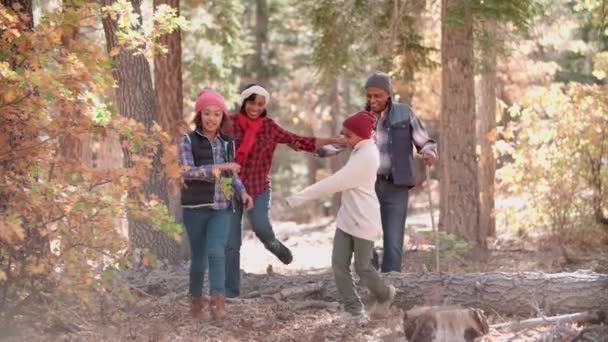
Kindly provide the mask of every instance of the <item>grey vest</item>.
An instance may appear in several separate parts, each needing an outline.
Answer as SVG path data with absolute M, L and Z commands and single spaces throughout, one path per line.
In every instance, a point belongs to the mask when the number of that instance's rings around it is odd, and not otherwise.
M 385 127 L 388 137 L 388 151 L 391 161 L 391 172 L 393 179 L 393 184 L 398 185 L 412 187 L 416 185 L 413 150 L 412 130 L 411 123 L 412 110 L 408 105 L 399 103 L 392 103 L 388 112 L 388 120 L 385 120 Z

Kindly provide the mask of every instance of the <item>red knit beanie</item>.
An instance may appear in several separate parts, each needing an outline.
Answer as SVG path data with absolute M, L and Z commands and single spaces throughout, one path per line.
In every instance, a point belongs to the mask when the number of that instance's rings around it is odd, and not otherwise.
M 375 115 L 367 111 L 360 111 L 350 115 L 343 123 L 343 127 L 347 128 L 353 132 L 358 136 L 364 139 L 370 139 L 372 134 L 373 129 L 376 121 Z
M 222 96 L 218 93 L 212 90 L 208 89 L 202 89 L 199 94 L 195 104 L 195 113 L 200 112 L 205 106 L 212 105 L 216 105 L 220 107 L 222 111 L 226 114 L 227 112 L 227 108 L 224 100 Z

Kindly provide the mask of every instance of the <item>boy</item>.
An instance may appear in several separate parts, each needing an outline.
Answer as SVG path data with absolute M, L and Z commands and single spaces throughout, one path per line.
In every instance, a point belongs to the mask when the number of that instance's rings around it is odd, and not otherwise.
M 349 116 L 343 123 L 343 133 L 347 146 L 353 150 L 345 166 L 332 175 L 287 198 L 287 205 L 293 207 L 326 194 L 342 192 L 342 203 L 337 215 L 337 227 L 333 243 L 332 258 L 332 267 L 336 283 L 345 311 L 343 318 L 347 320 L 354 320 L 364 323 L 368 319 L 354 285 L 350 270 L 351 260 L 353 253 L 355 257 L 355 270 L 359 276 L 363 285 L 367 287 L 376 299 L 376 303 L 370 314 L 386 314 L 396 294 L 395 288 L 385 284 L 371 263 L 373 250 L 373 241 L 381 236 L 381 223 L 379 203 L 375 190 L 376 176 L 380 161 L 378 149 L 371 137 L 375 121 L 374 115 L 366 111 L 360 111 Z

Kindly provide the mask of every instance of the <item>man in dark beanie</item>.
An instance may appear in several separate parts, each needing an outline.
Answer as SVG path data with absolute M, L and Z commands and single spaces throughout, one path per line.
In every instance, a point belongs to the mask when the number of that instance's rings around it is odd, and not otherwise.
M 437 158 L 437 145 L 428 135 L 421 123 L 408 104 L 392 102 L 392 89 L 389 75 L 382 72 L 374 72 L 365 83 L 367 102 L 366 109 L 376 115 L 377 119 L 375 129 L 374 140 L 380 151 L 380 161 L 375 188 L 380 204 L 383 238 L 383 254 L 381 272 L 400 272 L 402 265 L 404 234 L 408 203 L 408 190 L 416 185 L 415 169 L 413 148 L 423 156 L 426 165 L 432 165 Z M 329 156 L 339 152 L 338 148 L 328 146 L 316 151 L 319 156 Z

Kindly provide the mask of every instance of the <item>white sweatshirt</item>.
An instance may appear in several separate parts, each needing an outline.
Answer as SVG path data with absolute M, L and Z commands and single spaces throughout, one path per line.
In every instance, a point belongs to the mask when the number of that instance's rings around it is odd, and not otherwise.
M 366 139 L 359 142 L 354 148 L 346 165 L 332 175 L 287 198 L 287 202 L 292 208 L 308 201 L 318 198 L 325 194 L 332 194 L 338 192 L 342 192 L 341 206 L 337 215 L 337 228 L 358 238 L 373 241 L 381 237 L 381 223 L 379 203 L 375 190 L 375 184 L 377 172 L 379 165 L 379 151 L 373 140 Z

